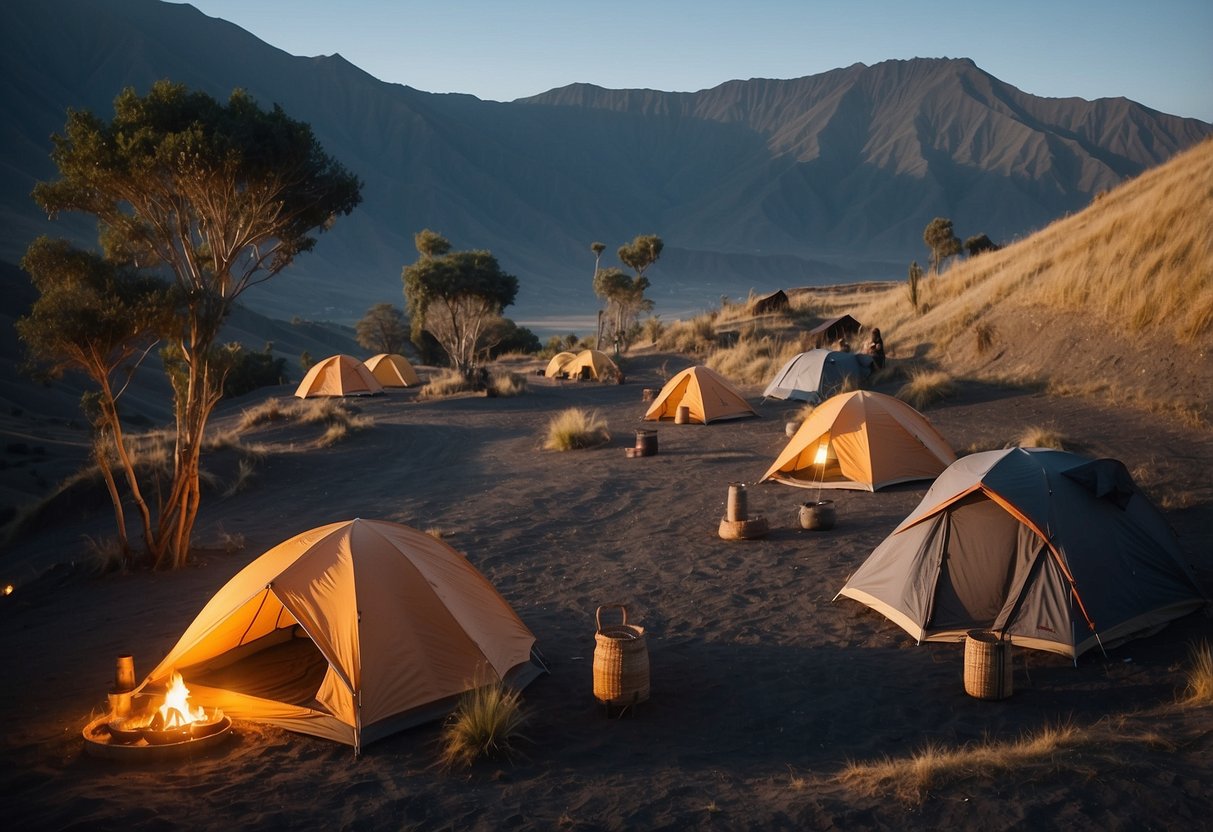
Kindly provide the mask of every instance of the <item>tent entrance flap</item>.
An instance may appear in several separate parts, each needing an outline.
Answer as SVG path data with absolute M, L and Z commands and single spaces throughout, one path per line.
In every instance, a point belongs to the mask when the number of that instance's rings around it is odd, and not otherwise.
M 294 635 L 295 628 L 285 628 L 244 647 L 258 647 L 247 652 L 236 660 L 216 666 L 182 669 L 187 680 L 207 687 L 218 688 L 249 696 L 320 710 L 325 710 L 317 701 L 317 693 L 329 668 L 328 662 L 310 638 Z
M 1030 560 L 1021 567 L 1018 542 L 1021 524 L 980 493 L 974 493 L 959 501 L 946 516 L 947 530 L 941 568 L 931 617 L 926 626 L 927 631 L 990 628 L 1004 609 L 1011 586 L 1024 580 L 1020 573 L 1030 568 Z

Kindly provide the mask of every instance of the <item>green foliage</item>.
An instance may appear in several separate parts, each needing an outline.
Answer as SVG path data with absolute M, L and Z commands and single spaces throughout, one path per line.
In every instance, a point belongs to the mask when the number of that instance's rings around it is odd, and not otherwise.
M 222 387 L 224 396 L 231 397 L 239 396 L 262 387 L 286 383 L 286 359 L 273 357 L 269 344 L 262 352 L 253 352 L 244 349 L 243 345 L 234 342 L 226 345 L 223 349 L 228 353 L 224 362 L 228 368 Z
M 930 251 L 930 264 L 933 271 L 938 272 L 947 258 L 959 254 L 961 250 L 961 243 L 954 233 L 952 220 L 940 217 L 935 217 L 924 230 L 923 238 Z
M 620 261 L 637 273 L 638 278 L 643 276 L 645 271 L 658 260 L 662 252 L 664 244 L 660 237 L 653 235 L 638 235 L 629 243 L 619 248 L 617 254 Z
M 485 341 L 488 345 L 488 355 L 490 359 L 509 353 L 538 353 L 543 347 L 537 336 L 528 328 L 520 326 L 508 318 L 496 318 L 486 330 Z
M 379 303 L 370 308 L 364 316 L 355 325 L 356 339 L 360 346 L 373 353 L 399 354 L 409 335 L 403 312 L 392 303 Z
M 415 247 L 419 254 L 426 258 L 439 257 L 449 253 L 452 247 L 450 242 L 440 234 L 429 229 L 424 229 L 414 234 L 414 241 Z
M 316 362 L 309 352 L 305 350 L 300 354 L 300 365 L 305 374 Z
M 15 327 L 32 365 L 44 365 L 53 379 L 68 370 L 81 370 L 100 386 L 107 386 L 116 372 L 131 373 L 149 346 L 167 329 L 173 312 L 171 291 L 163 281 L 114 264 L 94 254 L 74 248 L 67 241 L 41 237 L 32 243 L 21 263 L 40 294 L 28 314 L 17 321 Z
M 404 268 L 402 278 L 414 331 L 414 342 L 418 341 L 420 327 L 429 332 L 444 349 L 454 367 L 465 373 L 474 367 L 487 326 L 515 299 L 518 289 L 518 279 L 502 270 L 495 257 L 487 251 L 454 251 L 440 256 L 422 255 L 416 262 Z

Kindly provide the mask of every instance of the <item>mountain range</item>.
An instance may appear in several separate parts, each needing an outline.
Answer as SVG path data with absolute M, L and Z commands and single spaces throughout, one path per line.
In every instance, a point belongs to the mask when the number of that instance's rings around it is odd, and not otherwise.
M 86 108 L 108 118 L 117 92 L 130 85 L 141 91 L 165 77 L 224 99 L 236 86 L 310 124 L 326 150 L 362 178 L 364 202 L 285 273 L 245 295 L 247 305 L 268 315 L 351 322 L 377 301 L 402 302 L 401 267 L 416 258 L 412 237 L 421 228 L 437 229 L 458 248 L 489 248 L 520 281 L 519 302 L 508 313 L 521 321 L 593 314 L 591 241 L 606 242 L 608 254 L 639 233 L 659 234 L 667 247 L 651 273 L 656 311 L 669 316 L 751 290 L 904 276 L 908 262 L 927 258 L 921 231 L 934 216 L 950 217 L 961 237 L 984 233 L 999 242 L 1011 241 L 1087 204 L 1095 196 L 1213 134 L 1211 124 L 1158 112 L 1126 99 L 1055 99 L 1032 96 L 988 74 L 968 59 L 918 59 L 852 66 L 793 80 L 742 79 L 697 92 L 614 90 L 579 83 L 503 104 L 458 94 L 435 94 L 377 80 L 340 56 L 295 57 L 190 6 L 147 0 L 9 0 L 0 10 L 0 258 L 15 264 L 35 235 L 49 232 L 91 244 L 96 234 L 86 217 L 47 220 L 28 197 L 35 182 L 54 178 L 50 136 L 63 128 L 68 108 Z

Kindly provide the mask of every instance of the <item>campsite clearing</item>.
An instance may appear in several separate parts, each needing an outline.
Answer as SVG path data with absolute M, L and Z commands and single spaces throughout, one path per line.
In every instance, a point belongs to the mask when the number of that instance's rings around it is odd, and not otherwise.
M 262 457 L 249 488 L 205 503 L 197 539 L 216 547 L 179 572 L 89 576 L 81 534 L 107 534 L 104 512 L 82 522 L 73 510 L 5 554 L 17 588 L 0 602 L 0 637 L 21 661 L 0 685 L 0 711 L 10 716 L 0 775 L 9 822 L 20 828 L 58 828 L 77 823 L 134 830 L 169 827 L 534 828 L 1003 828 L 1040 819 L 1074 830 L 1145 827 L 1165 818 L 1192 829 L 1207 821 L 1213 754 L 1208 707 L 1176 707 L 1190 644 L 1213 633 L 1213 619 L 1193 614 L 1108 653 L 1089 651 L 1075 665 L 1062 655 L 1021 650 L 1014 696 L 1002 702 L 977 701 L 963 692 L 961 644 L 915 642 L 881 615 L 835 594 L 878 544 L 921 502 L 927 483 L 898 485 L 878 492 L 834 491 L 839 523 L 830 532 L 802 532 L 795 521 L 803 490 L 766 484 L 748 487 L 749 510 L 771 520 L 771 534 L 758 541 L 721 541 L 716 534 L 729 482 L 753 481 L 788 442 L 782 426 L 797 404 L 760 400 L 760 386 L 741 388 L 764 418 L 731 420 L 694 430 L 642 421 L 641 389 L 659 387 L 689 360 L 650 353 L 627 360 L 625 386 L 534 380 L 523 397 L 419 400 L 410 388 L 356 401 L 372 425 L 332 447 Z M 112 683 L 114 655 L 133 652 L 141 675 L 163 657 L 220 587 L 261 553 L 300 532 L 357 516 L 436 530 L 495 586 L 536 639 L 552 671 L 526 688 L 523 756 L 454 776 L 435 768 L 440 724 L 420 726 L 376 741 L 356 761 L 349 746 L 241 721 L 225 751 L 181 766 L 132 773 L 82 756 L 80 729 Z M 1206 587 L 1213 581 L 1207 542 L 1213 535 L 1213 446 L 1205 434 L 1130 410 L 990 384 L 961 383 L 957 395 L 930 410 L 930 420 L 961 454 L 1000 448 L 1029 424 L 1046 422 L 1084 443 L 1084 455 L 1120 458 L 1159 503 L 1174 499 L 1165 515 Z M 1032 769 L 932 790 L 913 807 L 853 791 L 834 778 L 849 762 L 906 757 L 928 744 L 949 747 L 1012 739 L 1067 720 L 1080 726 L 1116 723 L 1119 743 L 1093 758 L 1059 755 L 1045 778 Z M 595 609 L 604 603 L 624 603 L 649 640 L 652 697 L 622 719 L 607 719 L 591 694 Z M 543 424 L 567 406 L 597 410 L 611 423 L 613 439 L 605 447 L 565 454 L 539 453 Z M 638 461 L 623 458 L 633 427 L 656 427 L 661 453 Z M 267 395 L 291 396 L 285 387 L 222 405 L 215 424 L 226 426 Z M 82 566 L 25 577 L 69 554 Z M 221 551 L 224 537 L 245 540 L 241 551 Z

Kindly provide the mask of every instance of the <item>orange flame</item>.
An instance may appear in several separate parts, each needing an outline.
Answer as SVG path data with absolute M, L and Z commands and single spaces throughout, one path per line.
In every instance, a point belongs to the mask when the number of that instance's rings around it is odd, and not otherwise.
M 202 706 L 191 708 L 188 701 L 189 692 L 184 683 L 180 673 L 173 672 L 168 690 L 166 691 L 164 704 L 160 706 L 159 713 L 165 729 L 182 727 L 195 722 L 207 722 L 207 717 Z

